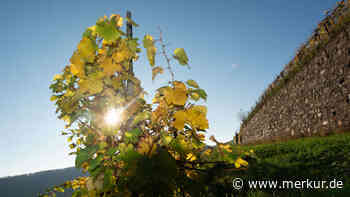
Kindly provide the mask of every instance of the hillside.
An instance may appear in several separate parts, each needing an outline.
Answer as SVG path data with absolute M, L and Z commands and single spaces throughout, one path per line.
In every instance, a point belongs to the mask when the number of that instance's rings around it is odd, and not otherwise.
M 64 181 L 71 180 L 79 176 L 85 175 L 80 171 L 73 167 L 69 168 L 59 169 L 55 170 L 45 171 L 29 174 L 16 176 L 6 177 L 0 178 L 0 185 L 1 197 L 35 197 L 39 192 L 43 192 L 48 188 L 52 186 L 62 184 Z M 66 197 L 71 196 L 71 192 L 68 191 L 63 194 L 57 192 L 57 197 Z

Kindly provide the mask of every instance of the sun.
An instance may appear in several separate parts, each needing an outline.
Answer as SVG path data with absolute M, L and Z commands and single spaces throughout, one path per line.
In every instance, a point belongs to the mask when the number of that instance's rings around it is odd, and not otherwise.
M 106 124 L 111 125 L 109 126 L 117 125 L 121 119 L 121 114 L 122 116 L 123 111 L 122 109 L 118 109 L 112 108 L 108 110 L 106 114 L 104 119 Z

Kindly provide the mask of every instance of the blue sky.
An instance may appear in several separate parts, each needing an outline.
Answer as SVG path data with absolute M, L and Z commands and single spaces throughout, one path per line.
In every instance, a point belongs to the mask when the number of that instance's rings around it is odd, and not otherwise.
M 336 0 L 309 1 L 301 0 L 255 0 L 245 1 L 241 0 L 193 1 L 180 0 L 174 1 L 160 0 L 156 1 L 114 0 L 97 1 L 40 0 L 33 1 L 5 0 L 0 7 L 0 44 L 1 73 L 0 78 L 0 131 L 1 135 L 0 146 L 0 177 L 66 167 L 74 165 L 74 156 L 68 156 L 69 148 L 65 137 L 58 132 L 63 129 L 63 121 L 56 119 L 54 104 L 49 101 L 51 94 L 49 87 L 53 76 L 64 68 L 80 40 L 85 28 L 94 24 L 98 17 L 115 13 L 124 16 L 127 9 L 132 11 L 134 20 L 141 26 L 134 31 L 134 36 L 143 37 L 145 32 L 158 37 L 158 25 L 163 30 L 165 39 L 170 43 L 169 52 L 178 47 L 185 48 L 190 59 L 191 70 L 175 65 L 176 78 L 181 80 L 194 79 L 208 92 L 208 116 L 210 127 L 207 134 L 214 135 L 218 140 L 225 141 L 231 140 L 235 130 L 239 128 L 237 113 L 242 109 L 248 111 L 267 86 L 291 59 L 302 42 L 306 41 L 323 16 L 323 11 L 335 6 Z M 144 54 L 135 65 L 135 73 L 142 81 L 143 88 L 151 93 L 165 81 L 159 78 L 152 84 L 151 71 Z

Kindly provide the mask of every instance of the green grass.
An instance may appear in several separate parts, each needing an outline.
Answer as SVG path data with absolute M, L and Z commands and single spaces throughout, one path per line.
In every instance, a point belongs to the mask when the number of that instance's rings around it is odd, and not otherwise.
M 323 137 L 311 137 L 277 143 L 256 145 L 252 146 L 233 145 L 246 151 L 253 149 L 257 158 L 245 158 L 249 163 L 249 168 L 244 172 L 240 172 L 236 175 L 246 180 L 306 180 L 306 179 L 319 181 L 336 179 L 342 181 L 345 185 L 343 189 L 316 190 L 317 189 L 301 190 L 287 190 L 273 191 L 279 196 L 333 196 L 350 196 L 350 133 L 346 133 Z M 272 196 L 272 190 L 251 191 L 246 188 L 246 190 L 243 196 Z

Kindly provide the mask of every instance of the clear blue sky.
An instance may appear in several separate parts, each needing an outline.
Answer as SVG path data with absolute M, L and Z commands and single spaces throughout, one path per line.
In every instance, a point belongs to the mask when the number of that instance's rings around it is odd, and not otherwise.
M 54 104 L 49 101 L 51 93 L 48 87 L 54 75 L 61 71 L 68 61 L 86 27 L 93 25 L 98 17 L 118 12 L 125 17 L 126 9 L 132 10 L 134 20 L 141 26 L 135 30 L 135 35 L 142 37 L 146 32 L 158 37 L 158 25 L 163 29 L 165 38 L 170 44 L 171 51 L 177 47 L 185 48 L 190 58 L 191 71 L 179 66 L 176 70 L 176 77 L 181 80 L 191 78 L 197 81 L 208 92 L 208 116 L 210 127 L 208 134 L 213 134 L 221 141 L 231 140 L 235 130 L 239 129 L 239 121 L 237 115 L 240 109 L 247 110 L 252 106 L 265 88 L 291 59 L 302 42 L 306 41 L 323 16 L 323 11 L 335 6 L 336 0 L 309 1 L 301 0 L 255 0 L 245 1 L 241 0 L 193 1 L 180 0 L 174 1 L 159 0 L 155 1 L 116 0 L 112 1 L 64 0 L 38 0 L 34 1 L 4 0 L 0 7 L 0 58 L 1 62 L 0 89 L 0 156 L 0 177 L 66 167 L 74 165 L 74 156 L 68 156 L 69 149 L 65 137 L 60 135 L 60 131 L 63 127 L 63 121 L 56 119 Z M 136 75 L 141 78 L 144 88 L 152 93 L 155 87 L 159 87 L 161 79 L 152 85 L 151 72 L 144 55 L 135 65 Z

